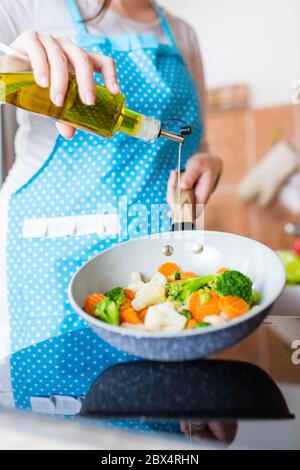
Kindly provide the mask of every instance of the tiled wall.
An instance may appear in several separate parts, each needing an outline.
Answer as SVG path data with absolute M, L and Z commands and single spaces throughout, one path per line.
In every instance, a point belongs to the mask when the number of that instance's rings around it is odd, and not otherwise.
M 245 204 L 239 200 L 236 191 L 238 184 L 247 173 L 271 148 L 275 132 L 280 132 L 283 138 L 293 139 L 295 135 L 296 122 L 295 115 L 295 108 L 291 105 L 255 110 L 250 109 L 244 110 L 235 110 L 223 112 L 213 112 L 208 115 L 208 135 L 211 151 L 222 157 L 224 164 L 224 173 L 219 187 L 207 206 L 205 215 L 206 221 L 206 229 L 226 231 L 248 236 L 263 242 L 275 249 L 291 248 L 293 243 L 293 237 L 286 235 L 283 230 L 284 223 L 299 221 L 300 216 L 290 213 L 276 201 L 267 209 L 260 209 L 253 205 Z

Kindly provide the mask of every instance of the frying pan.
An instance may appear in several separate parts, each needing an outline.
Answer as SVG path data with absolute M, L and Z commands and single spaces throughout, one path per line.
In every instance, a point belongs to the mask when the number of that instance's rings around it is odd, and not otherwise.
M 223 422 L 228 421 L 282 419 L 294 419 L 278 386 L 266 372 L 257 366 L 246 362 L 208 359 L 204 360 L 180 363 L 172 362 L 137 361 L 118 364 L 108 368 L 95 381 L 83 401 L 80 415 L 92 418 L 109 419 L 178 419 L 198 420 L 202 422 L 213 421 Z
M 71 281 L 69 288 L 69 300 L 74 310 L 92 328 L 95 333 L 116 348 L 123 351 L 149 360 L 164 361 L 185 361 L 199 359 L 228 348 L 248 336 L 261 324 L 284 289 L 286 279 L 285 270 L 280 259 L 271 249 L 256 241 L 234 234 L 211 231 L 195 230 L 185 230 L 193 228 L 195 217 L 193 194 L 189 191 L 181 193 L 178 197 L 173 221 L 176 231 L 132 240 L 109 249 L 96 256 L 79 269 Z M 254 282 L 255 289 L 259 290 L 262 296 L 261 303 L 245 315 L 230 321 L 223 326 L 213 326 L 202 329 L 187 330 L 177 334 L 164 332 L 155 333 L 119 327 L 105 323 L 87 314 L 82 308 L 86 297 L 94 292 L 105 292 L 115 287 L 128 285 L 131 272 L 139 272 L 146 278 L 151 278 L 162 263 L 168 261 L 176 262 L 183 270 L 196 272 L 199 276 L 213 273 L 221 267 L 239 270 L 250 277 Z

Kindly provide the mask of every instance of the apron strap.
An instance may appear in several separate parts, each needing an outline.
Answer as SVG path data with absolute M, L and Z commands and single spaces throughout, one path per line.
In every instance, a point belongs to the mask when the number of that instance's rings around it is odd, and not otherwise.
M 77 0 L 65 0 L 66 5 L 69 11 L 71 18 L 76 30 L 78 36 L 89 34 L 87 29 L 80 10 L 78 5 Z M 162 28 L 171 45 L 173 46 L 176 51 L 180 52 L 177 43 L 176 39 L 161 7 L 157 4 L 155 0 L 153 0 L 153 5 L 156 11 L 161 23 Z
M 87 29 L 80 10 L 78 5 L 77 0 L 65 0 L 66 6 L 70 14 L 73 23 L 76 30 L 77 36 L 89 34 Z
M 175 38 L 174 34 L 166 17 L 162 8 L 162 7 L 159 6 L 155 0 L 152 0 L 153 5 L 156 11 L 161 23 L 162 28 L 164 32 L 170 43 L 174 48 L 177 51 L 181 54 L 181 52 L 179 49 L 176 38 Z

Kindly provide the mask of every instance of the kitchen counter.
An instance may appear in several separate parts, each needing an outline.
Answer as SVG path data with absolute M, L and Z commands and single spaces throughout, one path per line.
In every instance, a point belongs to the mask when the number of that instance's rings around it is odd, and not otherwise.
M 4 409 L 13 409 L 15 396 L 4 385 L 9 383 L 9 369 L 0 366 L 0 390 L 3 416 L 0 422 L 0 449 L 20 447 L 31 448 L 81 448 L 118 449 L 137 448 L 144 449 L 155 448 L 176 449 L 217 447 L 226 445 L 229 449 L 249 448 L 254 449 L 300 449 L 300 316 L 279 314 L 278 307 L 274 315 L 270 316 L 258 330 L 248 338 L 234 347 L 205 361 L 176 364 L 137 362 L 119 365 L 108 370 L 94 384 L 87 397 L 61 397 L 54 389 L 51 397 L 40 395 L 30 399 L 31 408 L 25 412 L 16 410 L 4 413 Z M 91 433 L 91 440 L 82 440 L 81 426 L 85 426 L 84 434 Z M 21 439 L 26 431 L 27 441 Z M 56 437 L 56 429 L 60 430 Z

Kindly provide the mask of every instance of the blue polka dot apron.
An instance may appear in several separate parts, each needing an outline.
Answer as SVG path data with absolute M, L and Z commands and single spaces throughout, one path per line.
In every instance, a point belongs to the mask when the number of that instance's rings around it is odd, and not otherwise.
M 11 364 L 12 383 L 16 407 L 38 410 L 44 399 L 44 407 L 55 414 L 58 408 L 62 414 L 67 414 L 68 405 L 75 412 L 80 397 L 84 396 L 97 376 L 106 368 L 118 362 L 136 359 L 113 348 L 95 335 L 69 306 L 67 290 L 71 278 L 77 269 L 90 258 L 120 241 L 120 235 L 105 235 L 99 227 L 91 230 L 89 226 L 99 214 L 114 214 L 118 212 L 122 198 L 128 198 L 128 204 L 165 204 L 166 188 L 170 171 L 177 166 L 177 144 L 161 138 L 152 145 L 119 133 L 109 140 L 77 130 L 72 142 L 59 137 L 47 161 L 38 173 L 11 197 L 9 204 L 8 254 L 7 258 L 8 292 L 12 357 Z M 88 51 L 108 55 L 115 59 L 122 92 L 126 95 L 128 108 L 164 121 L 177 117 L 191 124 L 194 132 L 185 144 L 183 163 L 198 150 L 203 130 L 203 125 L 197 90 L 161 8 L 156 8 L 169 44 L 159 44 L 155 36 L 132 34 L 108 37 L 88 34 L 75 0 L 65 0 L 77 32 L 77 44 Z M 74 233 L 75 223 L 82 224 L 81 234 Z M 96 83 L 103 84 L 101 76 L 96 73 Z M 130 236 L 125 230 L 122 242 Z

